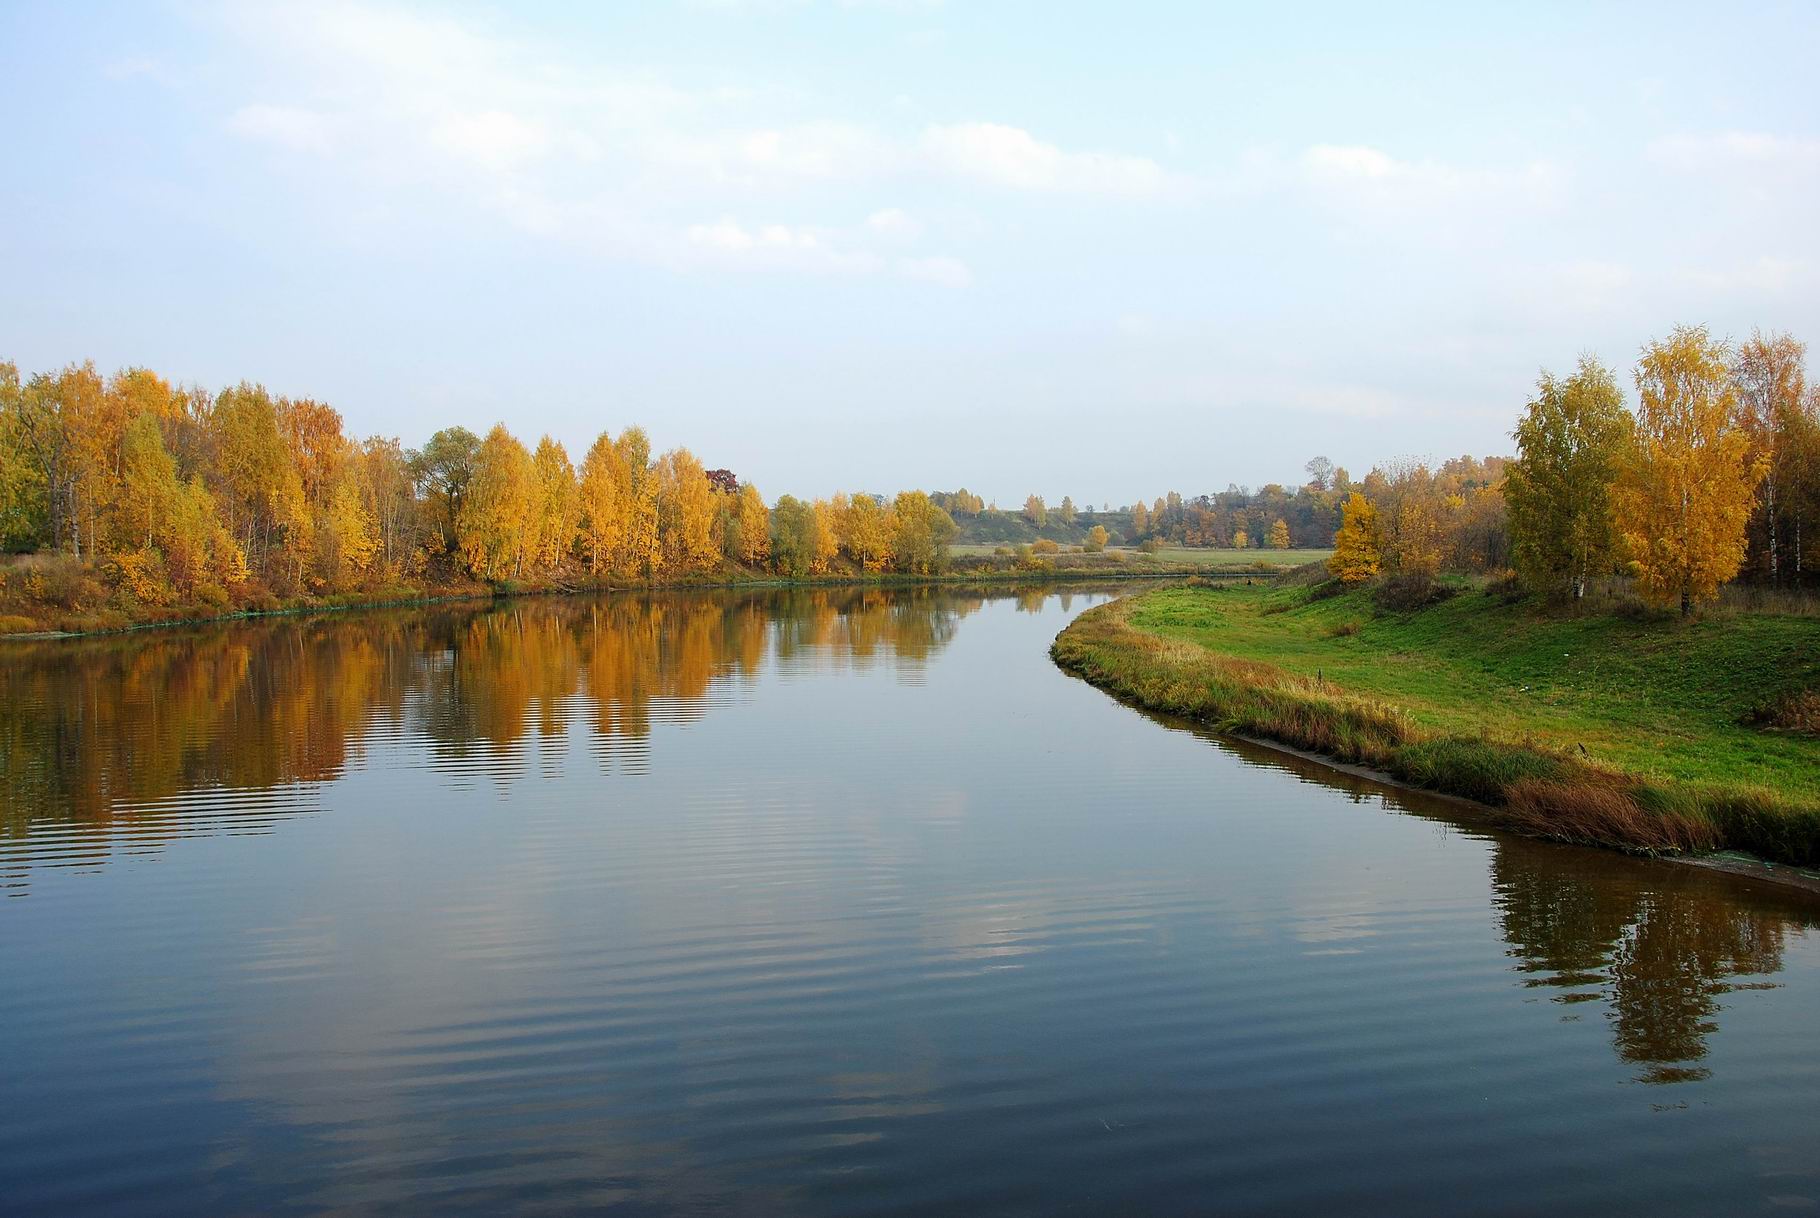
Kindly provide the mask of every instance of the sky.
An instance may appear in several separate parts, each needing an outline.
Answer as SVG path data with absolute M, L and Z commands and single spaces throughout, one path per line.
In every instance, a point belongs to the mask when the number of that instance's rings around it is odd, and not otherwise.
M 28 373 L 87 359 L 215 388 L 244 379 L 336 405 L 352 433 L 396 435 L 412 446 L 448 424 L 560 438 L 577 460 L 600 430 L 642 424 L 658 449 L 680 444 L 775 495 L 966 487 L 1009 507 L 1031 491 L 1091 504 L 1300 480 L 1306 459 L 1323 454 L 1356 474 L 1391 458 L 1501 453 L 1537 375 L 1591 351 L 1627 373 L 1641 344 L 1685 322 L 1738 338 L 1758 327 L 1820 338 L 1820 4 L 1216 5 L 717 0 L 563 5 L 0 3 L 0 355 Z

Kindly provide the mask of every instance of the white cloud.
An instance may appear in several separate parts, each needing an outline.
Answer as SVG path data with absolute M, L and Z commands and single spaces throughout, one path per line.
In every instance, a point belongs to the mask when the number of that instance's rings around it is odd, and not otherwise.
M 327 152 L 331 144 L 331 120 L 324 115 L 299 107 L 262 104 L 254 104 L 241 107 L 227 121 L 228 129 L 237 135 L 292 151 L 319 153 Z
M 963 288 L 972 284 L 972 274 L 964 262 L 949 256 L 932 256 L 919 258 L 903 258 L 898 261 L 897 268 L 901 274 L 908 278 L 930 282 L 953 288 Z
M 1542 161 L 1515 168 L 1463 168 L 1430 161 L 1405 162 L 1369 146 L 1316 145 L 1306 150 L 1300 161 L 1305 182 L 1320 195 L 1347 208 L 1388 212 L 1495 205 L 1540 208 L 1551 207 L 1562 199 L 1564 184 L 1561 171 Z
M 543 155 L 551 145 L 550 133 L 539 123 L 500 110 L 489 110 L 477 114 L 452 116 L 436 125 L 428 136 L 435 146 L 483 169 L 503 171 Z
M 988 121 L 929 126 L 921 136 L 921 149 L 932 164 L 946 172 L 1019 189 L 1139 197 L 1160 196 L 1172 187 L 1171 177 L 1154 161 L 1141 157 L 1099 152 L 1070 152 L 1040 140 L 1021 128 Z
M 1676 135 L 1655 140 L 1648 146 L 1647 157 L 1655 163 L 1678 171 L 1696 173 L 1719 172 L 1745 166 L 1757 166 L 1780 170 L 1820 170 L 1820 139 L 1785 137 L 1762 133 L 1729 132 L 1713 135 Z
M 843 249 L 826 234 L 804 227 L 773 223 L 748 227 L 729 217 L 712 223 L 692 225 L 687 230 L 687 241 L 698 263 L 744 270 L 791 270 L 821 273 L 866 273 L 882 269 L 884 264 L 876 255 L 862 250 Z
M 873 232 L 889 238 L 909 240 L 918 237 L 922 231 L 922 225 L 903 210 L 893 207 L 875 211 L 865 219 L 865 226 Z

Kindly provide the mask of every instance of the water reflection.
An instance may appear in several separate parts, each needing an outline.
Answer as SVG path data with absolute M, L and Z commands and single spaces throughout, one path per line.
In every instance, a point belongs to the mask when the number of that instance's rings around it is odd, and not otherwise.
M 654 716 L 685 720 L 704 713 L 716 687 L 753 679 L 765 663 L 864 669 L 884 662 L 906 682 L 952 638 L 957 620 L 979 609 L 981 598 L 933 589 L 890 593 L 876 589 L 635 596 L 582 601 L 526 600 L 495 606 L 292 618 L 99 639 L 13 645 L 0 672 L 0 836 L 21 840 L 55 825 L 80 829 L 86 861 L 95 861 L 114 822 L 159 822 L 172 833 L 209 827 L 223 808 L 210 794 L 276 792 L 285 799 L 235 801 L 230 812 L 257 820 L 313 808 L 311 786 L 336 780 L 374 745 L 402 735 L 427 739 L 437 760 L 509 783 L 524 775 L 514 762 L 530 737 L 547 748 L 566 734 L 572 715 L 585 712 L 593 751 L 604 766 L 642 767 Z M 162 839 L 156 831 L 132 835 L 141 849 Z M 8 857 L 16 882 L 26 851 Z
M 1634 1080 L 1649 1084 L 1692 1082 L 1711 1077 L 1706 1061 L 1726 994 L 1776 988 L 1787 938 L 1820 924 L 1820 913 L 1810 899 L 1665 861 L 1648 861 L 1486 832 L 1452 801 L 1394 788 L 1301 758 L 1242 742 L 1217 741 L 1254 764 L 1346 792 L 1350 799 L 1431 819 L 1490 842 L 1489 876 L 1500 929 L 1524 988 L 1545 991 L 1559 1005 L 1601 1004 L 1619 1060 L 1639 1068 Z M 1160 716 L 1165 725 L 1206 736 L 1194 726 Z
M 1771 988 L 1773 983 L 1735 979 L 1767 977 L 1780 971 L 1785 938 L 1791 927 L 1811 923 L 1782 904 L 1746 890 L 1715 897 L 1709 877 L 1669 865 L 1604 868 L 1571 852 L 1505 839 L 1493 851 L 1492 876 L 1502 929 L 1528 985 L 1556 990 L 1554 1000 L 1563 1004 L 1603 1001 L 1619 1058 L 1640 1068 L 1637 1081 L 1660 1084 L 1705 1079 L 1709 1037 L 1716 1032 L 1722 997 L 1738 989 Z
M 953 1213 L 1448 1212 L 1459 1209 L 1720 1212 L 1739 1197 L 1820 1199 L 1813 1162 L 1811 1014 L 1820 982 L 1812 903 L 1696 870 L 1490 835 L 1450 803 L 1142 717 L 1054 669 L 1044 646 L 1088 595 L 785 591 L 564 600 L 290 619 L 8 650 L 0 670 L 0 879 L 18 899 L 0 902 L 0 1194 L 23 1213 L 156 1208 L 188 1213 L 403 1209 L 474 1213 L 619 1204 L 639 1212 Z

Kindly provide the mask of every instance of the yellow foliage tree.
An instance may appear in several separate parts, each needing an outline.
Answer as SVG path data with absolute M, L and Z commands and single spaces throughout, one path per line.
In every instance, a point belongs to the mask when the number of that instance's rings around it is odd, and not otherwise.
M 578 499 L 581 532 L 591 572 L 597 575 L 622 563 L 627 544 L 630 506 L 630 490 L 623 460 L 611 437 L 603 432 L 591 447 L 582 464 Z
M 1635 375 L 1639 396 L 1633 448 L 1620 463 L 1615 499 L 1619 532 L 1636 567 L 1638 589 L 1653 602 L 1678 604 L 1685 615 L 1694 603 L 1712 598 L 1720 585 L 1735 576 L 1745 555 L 1745 531 L 1767 462 L 1750 459 L 1750 435 L 1736 423 L 1737 397 L 1728 373 L 1728 349 L 1700 326 L 1675 329 L 1668 339 L 1646 345 Z
M 557 568 L 569 553 L 575 541 L 581 512 L 579 491 L 574 469 L 564 446 L 546 434 L 541 439 L 533 456 L 536 500 L 532 559 L 538 567 L 548 570 Z
M 734 515 L 737 525 L 738 543 L 735 558 L 747 566 L 762 566 L 770 555 L 770 515 L 762 496 L 755 486 L 748 483 L 741 486 Z
M 1360 493 L 1352 491 L 1342 508 L 1342 524 L 1335 537 L 1334 552 L 1328 563 L 1330 572 L 1347 584 L 1361 583 L 1374 577 L 1380 569 L 1380 559 L 1376 512 L 1371 503 Z
M 810 572 L 815 575 L 825 574 L 830 570 L 839 550 L 840 513 L 833 501 L 820 499 L 814 501 L 813 508 L 816 526 L 815 545 Z
M 1243 529 L 1238 529 L 1232 534 L 1231 543 L 1233 548 L 1238 549 L 1244 549 L 1248 547 L 1249 543 L 1249 537 L 1247 532 Z
M 329 576 L 332 583 L 342 585 L 353 576 L 367 571 L 379 545 L 374 519 L 366 507 L 357 484 L 352 478 L 343 478 L 337 485 L 331 495 L 324 526 L 327 544 L 323 547 L 329 562 Z
M 925 492 L 908 490 L 897 495 L 890 515 L 891 556 L 894 567 L 900 572 L 923 575 L 937 573 L 946 566 L 949 543 L 956 532 L 956 525 L 946 512 L 933 504 Z
M 873 496 L 866 494 L 854 494 L 841 511 L 840 546 L 852 561 L 868 572 L 881 570 L 889 559 L 891 551 L 891 522 L 886 508 Z M 837 497 L 836 504 L 845 497 Z
M 664 550 L 660 538 L 658 482 L 649 459 L 650 443 L 641 427 L 627 427 L 614 444 L 625 470 L 627 491 L 625 512 L 626 526 L 625 566 L 628 571 L 648 579 L 655 577 L 664 567 Z
M 530 453 L 501 423 L 495 426 L 487 435 L 475 457 L 473 474 L 462 503 L 457 527 L 461 551 L 472 572 L 480 578 L 494 580 L 522 574 L 530 542 L 536 500 L 535 477 Z
M 684 447 L 666 452 L 656 465 L 655 478 L 657 486 L 658 529 L 665 568 L 681 572 L 703 571 L 713 568 L 718 553 L 713 530 L 715 514 L 714 493 L 701 463 Z
M 1272 524 L 1269 535 L 1269 543 L 1272 548 L 1282 550 L 1288 549 L 1291 544 L 1290 530 L 1285 519 L 1279 518 Z

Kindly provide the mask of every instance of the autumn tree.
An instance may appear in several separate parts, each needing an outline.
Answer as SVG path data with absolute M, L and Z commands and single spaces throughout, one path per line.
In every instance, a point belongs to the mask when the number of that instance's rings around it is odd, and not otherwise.
M 471 476 L 464 491 L 457 526 L 460 550 L 471 571 L 481 579 L 498 580 L 521 575 L 532 543 L 537 494 L 535 473 L 530 452 L 500 423 L 493 427 L 475 454 Z
M 1098 553 L 1104 550 L 1110 539 L 1110 535 L 1107 529 L 1103 526 L 1095 524 L 1089 531 L 1083 545 L 1085 552 L 1092 553 Z
M 627 569 L 648 579 L 655 578 L 664 566 L 664 551 L 660 538 L 658 481 L 650 460 L 650 443 L 642 428 L 632 426 L 623 430 L 614 444 L 626 477 L 626 529 L 625 552 Z
M 418 487 L 429 502 L 435 506 L 437 522 L 444 549 L 453 550 L 458 546 L 458 525 L 468 486 L 473 476 L 481 442 L 469 429 L 457 426 L 435 432 L 422 449 L 412 454 L 411 468 Z
M 1638 588 L 1649 600 L 1678 604 L 1684 615 L 1737 573 L 1745 554 L 1745 530 L 1766 462 L 1750 460 L 1750 435 L 1736 423 L 1737 395 L 1729 375 L 1729 350 L 1702 327 L 1682 327 L 1645 347 L 1635 375 L 1639 395 L 1634 443 L 1620 464 L 1615 496 L 1619 531 L 1636 567 Z
M 812 503 L 816 529 L 814 554 L 811 565 L 811 573 L 817 575 L 825 574 L 831 570 L 840 548 L 839 534 L 841 511 L 834 500 L 818 499 Z
M 772 557 L 778 571 L 789 577 L 805 577 L 815 572 L 818 552 L 818 525 L 814 508 L 790 495 L 780 497 L 769 513 L 769 538 Z
M 1071 526 L 1075 523 L 1076 515 L 1076 509 L 1071 497 L 1065 495 L 1056 513 L 1058 518 L 1062 524 Z
M 176 462 L 165 447 L 157 416 L 147 412 L 139 415 L 126 429 L 121 447 L 122 514 L 127 533 L 137 545 L 152 546 L 158 526 L 172 514 L 181 487 L 178 480 Z
M 1231 537 L 1231 547 L 1237 549 L 1244 549 L 1248 547 L 1249 543 L 1249 537 L 1246 531 L 1241 528 L 1234 531 Z
M 1801 426 L 1806 395 L 1805 366 L 1806 346 L 1787 334 L 1766 334 L 1759 330 L 1737 349 L 1730 371 L 1737 396 L 1739 421 L 1749 439 L 1751 462 L 1763 467 L 1762 495 L 1752 523 L 1755 540 L 1765 558 L 1771 582 L 1778 581 L 1781 571 L 1781 539 L 1788 513 L 1788 490 L 1800 453 L 1793 433 Z
M 739 491 L 734 515 L 737 544 L 731 556 L 744 565 L 755 567 L 761 566 L 769 559 L 771 533 L 769 513 L 761 493 L 750 483 L 746 483 Z M 813 563 L 813 533 L 811 529 L 809 549 L 809 564 Z M 801 504 L 809 514 L 813 525 L 813 509 Z
M 283 568 L 295 577 L 309 557 L 311 521 L 301 479 L 280 426 L 278 406 L 263 387 L 244 382 L 217 395 L 212 416 L 216 436 L 217 474 L 229 527 L 239 538 L 250 564 L 270 575 Z M 283 565 L 265 561 L 281 546 Z
M 574 469 L 564 446 L 546 434 L 541 438 L 532 458 L 535 482 L 535 500 L 531 557 L 536 566 L 545 570 L 557 569 L 568 555 L 576 539 L 581 511 L 579 490 Z
M 892 510 L 891 558 L 894 568 L 903 573 L 925 575 L 938 573 L 946 567 L 949 545 L 956 531 L 954 521 L 922 491 L 905 491 L 896 496 Z
M 419 560 L 422 521 L 408 454 L 397 438 L 371 436 L 358 448 L 358 480 L 365 508 L 374 521 L 378 548 L 375 555 L 387 572 L 396 575 L 407 565 L 407 555 Z
M 1280 517 L 1272 524 L 1269 535 L 1269 543 L 1272 548 L 1282 550 L 1290 549 L 1291 541 L 1290 530 L 1286 520 Z
M 1550 596 L 1583 596 L 1588 578 L 1611 569 L 1614 562 L 1611 489 L 1630 438 L 1631 417 L 1625 412 L 1615 375 L 1591 356 L 1582 356 L 1575 373 L 1563 379 L 1545 372 L 1514 433 L 1519 457 L 1506 468 L 1505 498 L 1507 503 L 1512 557 L 1519 576 L 1531 590 Z
M 1131 506 L 1131 526 L 1132 538 L 1134 542 L 1140 540 L 1150 532 L 1150 513 L 1145 503 L 1140 498 Z
M 685 448 L 676 448 L 664 454 L 655 468 L 658 529 L 665 569 L 679 572 L 707 571 L 714 565 L 718 552 L 713 533 L 714 515 L 714 494 L 701 463 Z
M 326 577 L 332 586 L 345 586 L 349 581 L 368 570 L 379 545 L 375 521 L 364 500 L 357 482 L 350 477 L 339 480 L 331 494 L 323 525 L 323 542 L 321 546 Z
M 582 465 L 578 490 L 579 526 L 590 573 L 598 575 L 618 565 L 626 549 L 631 501 L 627 474 L 619 451 L 609 433 L 603 432 L 590 447 Z
M 870 572 L 881 570 L 891 556 L 892 537 L 889 514 L 879 499 L 871 494 L 855 493 L 839 511 L 840 521 L 839 535 L 841 548 L 862 570 Z M 836 496 L 837 506 L 842 497 Z
M 1038 528 L 1046 527 L 1048 520 L 1048 512 L 1042 496 L 1033 494 L 1027 497 L 1023 510 L 1023 514 L 1028 521 Z
M 1329 570 L 1346 584 L 1358 584 L 1373 578 L 1380 570 L 1380 559 L 1376 510 L 1364 495 L 1355 491 L 1350 493 L 1342 508 L 1342 524 L 1334 539 L 1334 553 L 1328 563 Z

